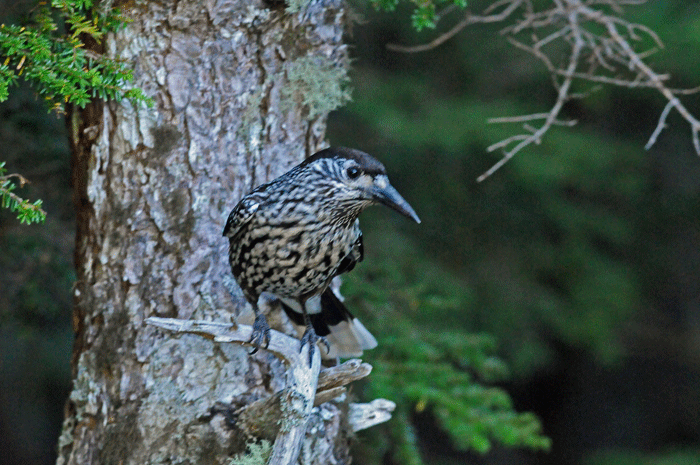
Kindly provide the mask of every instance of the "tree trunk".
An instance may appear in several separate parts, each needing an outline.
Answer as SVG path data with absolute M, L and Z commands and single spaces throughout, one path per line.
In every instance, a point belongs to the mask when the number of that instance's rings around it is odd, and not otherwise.
M 266 350 L 251 357 L 242 345 L 216 343 L 196 335 L 175 336 L 143 322 L 152 316 L 227 322 L 247 306 L 230 273 L 222 230 L 227 214 L 245 192 L 281 174 L 323 145 L 326 114 L 345 99 L 341 85 L 345 78 L 346 50 L 341 41 L 344 11 L 340 0 L 302 2 L 296 13 L 277 2 L 238 0 L 144 0 L 121 5 L 134 22 L 105 40 L 105 53 L 133 63 L 136 84 L 155 100 L 154 108 L 136 108 L 129 103 L 96 103 L 70 117 L 74 151 L 73 177 L 78 211 L 74 324 L 77 333 L 73 357 L 73 384 L 59 446 L 58 464 L 229 463 L 229 458 L 244 452 L 254 434 L 237 429 L 234 416 L 220 405 L 242 406 L 280 390 L 285 384 L 285 366 Z M 306 463 L 341 463 L 347 460 L 347 435 L 341 426 L 340 408 L 331 403 L 312 417 L 302 454 Z

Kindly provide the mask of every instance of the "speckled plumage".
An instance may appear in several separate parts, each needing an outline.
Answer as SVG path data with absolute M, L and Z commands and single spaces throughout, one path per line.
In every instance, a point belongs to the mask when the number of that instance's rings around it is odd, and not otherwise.
M 320 299 L 334 277 L 341 273 L 349 271 L 363 258 L 362 236 L 357 218 L 363 209 L 378 202 L 384 203 L 414 220 L 419 221 L 412 209 L 390 185 L 383 165 L 372 157 L 360 151 L 343 148 L 329 148 L 314 155 L 275 180 L 258 187 L 242 198 L 230 214 L 223 233 L 230 241 L 229 255 L 232 271 L 245 296 L 256 312 L 255 342 L 259 347 L 269 329 L 257 309 L 258 298 L 264 291 L 275 295 L 283 302 L 286 312 L 300 312 L 308 329 L 301 341 L 314 343 L 316 337 L 309 314 L 324 313 L 322 302 L 331 302 L 328 298 Z M 361 350 L 377 344 L 367 331 L 368 340 L 359 342 Z M 322 325 L 314 323 L 317 332 L 324 337 Z M 343 307 L 346 318 L 352 320 L 350 313 Z

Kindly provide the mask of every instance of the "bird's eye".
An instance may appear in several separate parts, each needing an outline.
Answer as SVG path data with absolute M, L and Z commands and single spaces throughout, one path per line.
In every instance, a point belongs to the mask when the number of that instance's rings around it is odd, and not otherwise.
M 361 172 L 359 168 L 352 166 L 354 167 L 349 167 L 346 172 L 348 177 L 351 179 L 355 179 L 359 176 Z

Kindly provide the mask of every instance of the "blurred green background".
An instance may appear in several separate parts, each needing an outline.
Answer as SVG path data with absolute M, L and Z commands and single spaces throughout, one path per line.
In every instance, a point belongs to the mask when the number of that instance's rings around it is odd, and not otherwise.
M 673 114 L 654 148 L 643 149 L 666 102 L 652 91 L 605 88 L 584 100 L 566 105 L 564 115 L 580 121 L 574 128 L 553 128 L 539 145 L 526 149 L 483 184 L 474 180 L 500 158 L 498 153 L 487 154 L 486 147 L 518 131 L 518 125 L 488 125 L 487 118 L 546 111 L 556 97 L 544 67 L 500 38 L 497 26 L 473 26 L 442 46 L 424 54 L 402 54 L 386 50 L 386 43 L 424 43 L 436 32 L 415 33 L 410 27 L 410 9 L 384 14 L 355 1 L 354 11 L 361 19 L 350 31 L 353 102 L 329 117 L 328 142 L 363 149 L 384 161 L 393 183 L 424 221 L 418 226 L 377 208 L 362 215 L 367 260 L 347 276 L 343 289 L 350 307 L 380 339 L 380 348 L 365 355 L 375 371 L 355 392 L 371 397 L 379 395 L 403 402 L 391 424 L 373 428 L 358 438 L 354 463 L 409 464 L 410 442 L 426 464 L 679 465 L 700 463 L 700 159 L 692 150 L 688 124 Z M 72 258 L 74 219 L 69 181 L 70 159 L 63 120 L 48 113 L 30 90 L 15 87 L 10 100 L 0 105 L 0 139 L 9 171 L 22 173 L 33 183 L 21 192 L 30 199 L 42 198 L 49 216 L 45 225 L 21 226 L 7 211 L 0 214 L 0 464 L 51 464 L 70 380 Z M 463 384 L 463 375 L 506 389 L 519 412 L 535 412 L 553 443 L 549 452 L 533 452 L 496 446 L 483 456 L 469 440 L 482 433 L 464 427 L 459 415 L 473 414 L 466 403 L 450 407 L 444 393 Z M 649 60 L 658 72 L 672 73 L 675 88 L 700 86 L 700 3 L 656 0 L 628 10 L 629 17 L 655 29 L 667 47 Z M 21 2 L 0 1 L 0 21 L 15 21 L 22 15 Z M 427 370 L 436 362 L 459 367 L 459 377 Z M 688 96 L 685 105 L 700 116 L 700 96 Z M 495 390 L 487 394 L 508 404 Z

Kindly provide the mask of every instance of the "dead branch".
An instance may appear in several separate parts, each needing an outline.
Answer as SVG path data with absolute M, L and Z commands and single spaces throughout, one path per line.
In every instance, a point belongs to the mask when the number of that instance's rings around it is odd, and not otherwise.
M 353 432 L 359 431 L 389 420 L 393 411 L 397 405 L 394 402 L 383 399 L 377 399 L 371 402 L 363 404 L 351 404 L 348 417 L 348 423 Z
M 534 143 L 539 144 L 542 136 L 546 133 L 556 120 L 563 106 L 569 97 L 569 90 L 574 78 L 573 76 L 579 63 L 580 55 L 585 43 L 581 35 L 572 28 L 574 34 L 572 51 L 569 59 L 569 63 L 563 81 L 559 87 L 557 99 L 551 110 L 547 114 L 544 123 L 536 130 L 516 144 L 512 149 L 504 153 L 503 158 L 484 173 L 476 179 L 479 183 L 492 174 L 521 150 L 525 147 Z M 569 24 L 576 24 L 578 20 L 576 11 L 572 11 L 569 15 Z
M 483 24 L 503 21 L 522 4 L 524 0 L 502 0 L 494 3 L 485 10 L 485 13 L 489 13 L 500 6 L 505 5 L 509 5 L 501 12 L 496 14 L 474 15 L 468 12 L 463 19 L 448 31 L 442 34 L 429 43 L 415 46 L 405 46 L 397 44 L 387 44 L 387 49 L 400 52 L 409 53 L 414 53 L 428 51 L 439 46 L 460 32 L 465 28 L 470 25 L 479 23 Z
M 660 93 L 667 103 L 645 148 L 649 150 L 665 127 L 668 114 L 675 109 L 690 126 L 692 143 L 696 152 L 700 156 L 700 120 L 680 101 L 679 96 L 695 93 L 700 89 L 675 89 L 668 86 L 670 75 L 658 73 L 645 62 L 646 58 L 664 47 L 659 35 L 646 25 L 629 22 L 623 16 L 625 6 L 644 4 L 646 0 L 552 0 L 547 6 L 528 0 L 499 0 L 488 6 L 480 16 L 469 12 L 452 28 L 428 43 L 415 46 L 389 45 L 390 50 L 406 52 L 417 52 L 430 50 L 442 44 L 471 24 L 512 21 L 501 29 L 501 33 L 513 46 L 528 53 L 543 63 L 551 75 L 557 96 L 549 111 L 525 115 L 490 119 L 488 123 L 523 123 L 523 132 L 508 137 L 488 147 L 488 151 L 503 150 L 503 158 L 477 179 L 482 181 L 492 174 L 520 151 L 533 144 L 539 144 L 546 133 L 555 125 L 572 126 L 576 121 L 563 121 L 558 118 L 565 103 L 573 99 L 580 99 L 597 89 L 596 85 L 611 85 L 630 88 L 651 88 Z M 572 87 L 578 82 L 595 85 L 583 92 L 573 92 Z M 557 64 L 562 48 L 567 56 L 563 65 Z M 534 127 L 527 122 L 541 121 L 539 127 Z M 498 14 L 493 12 L 502 8 Z
M 371 365 L 358 359 L 351 359 L 339 365 L 322 369 L 319 375 L 318 382 L 318 391 L 320 392 L 349 384 L 349 383 L 363 378 L 369 375 L 372 369 Z
M 315 350 L 311 367 L 308 362 L 308 347 L 298 350 L 299 340 L 272 329 L 267 349 L 287 364 L 287 387 L 271 396 L 254 402 L 235 412 L 238 421 L 263 438 L 274 440 L 273 450 L 268 463 L 285 465 L 296 463 L 306 430 L 307 421 L 313 407 L 337 397 L 345 392 L 344 386 L 369 374 L 372 366 L 357 359 L 349 360 L 340 365 L 320 370 L 320 350 Z M 251 346 L 249 342 L 253 327 L 245 325 L 154 317 L 145 319 L 147 324 L 178 333 L 191 333 L 222 343 L 234 343 Z M 394 402 L 378 399 L 368 404 L 350 404 L 350 425 L 354 432 L 389 419 L 395 406 Z
M 288 365 L 287 374 L 287 386 L 279 395 L 279 408 L 282 414 L 278 419 L 279 427 L 268 463 L 281 464 L 291 464 L 296 463 L 306 431 L 307 422 L 313 406 L 320 366 L 320 350 L 314 351 L 311 366 L 309 366 L 308 344 L 299 352 L 299 341 L 277 331 L 272 330 L 267 350 L 280 358 Z M 253 327 L 230 323 L 184 320 L 169 318 L 150 317 L 146 320 L 147 324 L 155 326 L 175 332 L 197 334 L 218 342 L 232 342 L 250 346 L 249 342 Z M 273 398 L 272 405 L 278 400 Z
M 16 178 L 17 179 L 19 183 L 19 187 L 24 187 L 25 185 L 30 183 L 25 177 L 20 174 L 16 173 L 13 173 L 9 174 L 5 174 L 7 175 L 0 176 L 0 182 L 2 182 L 8 180 L 12 178 Z
M 632 88 L 643 87 L 656 89 L 669 101 L 659 119 L 658 124 L 645 148 L 652 146 L 665 126 L 666 117 L 674 107 L 691 126 L 691 137 L 696 152 L 700 155 L 700 122 L 680 101 L 676 95 L 691 93 L 695 90 L 678 90 L 669 88 L 666 84 L 670 76 L 656 73 L 643 59 L 664 46 L 660 37 L 645 25 L 631 23 L 618 16 L 610 15 L 594 6 L 604 4 L 612 7 L 617 14 L 621 14 L 623 5 L 641 4 L 641 1 L 603 0 L 552 0 L 555 6 L 546 11 L 527 15 L 518 23 L 505 29 L 510 43 L 534 56 L 543 62 L 553 77 L 563 77 L 563 83 L 558 88 L 557 99 L 540 128 L 534 131 L 527 127 L 528 134 L 521 134 L 507 138 L 489 147 L 489 151 L 501 149 L 505 151 L 502 159 L 477 179 L 482 181 L 492 174 L 521 150 L 530 145 L 540 143 L 542 136 L 551 128 L 565 101 L 585 96 L 569 91 L 574 80 Z M 546 46 L 564 40 L 570 47 L 568 66 L 563 69 L 555 65 Z M 555 25 L 555 18 L 566 18 L 566 24 L 542 39 L 537 40 L 537 30 Z M 542 119 L 543 113 L 518 117 L 493 119 L 488 122 L 519 122 Z M 527 29 L 533 29 L 530 46 L 512 36 Z M 631 44 L 643 42 L 645 38 L 650 39 L 656 46 L 638 53 Z M 608 34 L 602 35 L 591 31 L 585 26 L 594 22 L 604 27 Z M 588 71 L 577 71 L 584 57 L 588 65 Z M 517 142 L 510 150 L 506 148 Z

